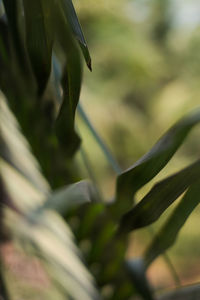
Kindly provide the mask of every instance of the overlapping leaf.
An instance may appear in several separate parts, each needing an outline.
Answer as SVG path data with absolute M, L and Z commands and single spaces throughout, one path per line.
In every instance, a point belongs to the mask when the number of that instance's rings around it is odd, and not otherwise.
M 49 3 L 49 1 L 45 0 L 37 0 L 33 1 L 23 0 L 26 25 L 25 27 L 26 33 L 26 42 L 29 55 L 32 67 L 37 80 L 38 86 L 38 93 L 41 95 L 45 88 L 50 74 L 51 68 L 52 45 L 53 43 L 53 27 L 51 23 L 52 21 Z
M 126 214 L 122 218 L 119 231 L 120 230 L 123 232 L 128 232 L 132 230 L 140 228 L 151 224 L 157 220 L 160 216 L 180 195 L 191 185 L 196 181 L 200 179 L 200 159 L 194 163 L 175 174 L 163 180 L 156 184 L 142 200 L 131 210 Z
M 176 208 L 167 221 L 152 241 L 145 253 L 144 258 L 147 267 L 154 259 L 155 259 L 173 245 L 176 240 L 179 232 L 183 226 L 189 216 L 195 208 L 200 202 L 200 181 L 197 181 L 197 183 L 192 185 L 185 194 Z
M 100 298 L 94 286 L 93 279 L 83 264 L 81 260 L 79 251 L 74 242 L 72 232 L 68 226 L 52 208 L 44 209 L 37 214 L 36 212 L 39 207 L 44 206 L 47 196 L 51 192 L 48 184 L 37 169 L 38 165 L 28 148 L 27 143 L 20 133 L 16 121 L 6 106 L 5 100 L 1 96 L 0 100 L 3 105 L 3 110 L 4 114 L 0 116 L 0 132 L 1 136 L 0 153 L 0 172 L 5 190 L 9 198 L 17 209 L 13 210 L 9 204 L 10 209 L 5 207 L 4 212 L 5 223 L 12 233 L 16 240 L 20 243 L 23 248 L 28 249 L 42 259 L 44 265 L 55 282 L 63 299 L 79 299 L 81 298 L 89 300 Z M 74 194 L 72 185 L 68 192 L 65 191 L 65 196 L 69 197 Z M 14 143 L 15 147 L 20 151 L 13 152 L 12 148 L 14 147 L 10 138 L 15 136 Z M 41 185 L 35 180 L 35 176 L 39 176 L 41 181 Z M 24 164 L 20 157 L 23 153 Z M 56 202 L 51 198 L 51 203 Z M 8 127 L 8 132 L 4 129 Z M 58 196 L 62 199 L 62 194 Z
M 195 125 L 199 123 L 200 119 L 200 109 L 196 109 L 195 111 L 190 113 L 178 122 L 168 131 L 163 136 L 152 148 L 149 152 L 148 152 L 131 167 L 118 176 L 117 183 L 116 196 L 116 200 L 114 206 L 115 215 L 119 217 L 125 213 L 132 207 L 133 203 L 133 198 L 136 192 L 143 186 L 147 183 L 160 172 L 169 161 L 174 154 L 181 145 L 184 140 L 187 136 L 190 131 Z

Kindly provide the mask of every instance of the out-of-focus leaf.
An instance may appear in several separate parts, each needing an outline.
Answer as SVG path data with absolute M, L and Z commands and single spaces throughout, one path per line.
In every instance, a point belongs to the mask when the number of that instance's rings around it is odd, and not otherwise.
M 174 244 L 179 232 L 183 226 L 189 216 L 195 208 L 200 202 L 200 181 L 190 187 L 172 214 L 153 240 L 147 250 L 146 250 L 144 258 L 146 266 L 147 266 L 161 254 Z
M 190 131 L 200 120 L 200 109 L 196 109 L 196 110 L 187 115 L 173 126 L 152 148 L 148 153 L 147 153 L 132 166 L 128 169 L 118 176 L 117 182 L 116 195 L 116 200 L 114 204 L 113 203 L 115 214 L 116 216 L 121 217 L 125 213 L 132 207 L 133 203 L 133 198 L 136 192 L 143 186 L 147 183 L 160 172 L 168 162 L 180 146 Z
M 79 100 L 81 86 L 82 76 L 82 67 L 80 55 L 79 50 L 73 37 L 67 21 L 63 12 L 61 2 L 55 4 L 52 0 L 51 2 L 51 8 L 53 12 L 53 17 L 55 24 L 55 34 L 57 42 L 60 44 L 61 48 L 66 59 L 66 63 L 64 67 L 62 78 L 63 100 L 58 117 L 56 121 L 56 131 L 60 142 L 64 149 L 66 155 L 71 156 L 77 149 L 80 143 L 80 139 L 76 133 L 74 127 L 74 121 L 76 108 Z
M 5 8 L 6 16 L 10 30 L 11 33 L 14 41 L 13 46 L 15 47 L 21 70 L 27 71 L 27 67 L 26 64 L 27 62 L 25 58 L 27 58 L 26 57 L 22 41 L 20 34 L 19 25 L 19 1 L 15 0 L 3 0 L 4 8 Z
M 82 180 L 82 181 L 72 184 L 66 187 L 62 188 L 58 191 L 55 192 L 51 195 L 49 197 L 46 201 L 43 207 L 40 208 L 43 210 L 48 209 L 52 209 L 56 211 L 61 215 L 65 215 L 68 210 L 77 206 L 81 205 L 85 203 L 95 202 L 98 201 L 98 196 L 94 187 L 90 182 L 86 180 Z
M 50 74 L 51 68 L 52 45 L 53 43 L 53 26 L 51 26 L 52 19 L 50 10 L 51 8 L 48 4 L 49 1 L 45 0 L 35 0 L 33 1 L 23 0 L 25 17 L 26 41 L 28 51 L 32 67 L 37 80 L 38 88 L 38 93 L 41 95 L 45 88 Z
M 91 59 L 86 41 L 84 36 L 75 10 L 73 4 L 71 0 L 62 0 L 63 8 L 64 12 L 69 23 L 75 36 L 79 43 L 83 54 L 88 67 L 91 71 Z
M 128 232 L 132 230 L 144 227 L 156 221 L 160 216 L 180 195 L 191 185 L 200 178 L 200 160 L 199 160 L 173 175 L 163 180 L 156 184 L 134 208 L 124 215 L 121 221 L 119 230 L 123 232 Z
M 31 154 L 27 143 L 20 133 L 16 121 L 10 112 L 8 114 L 8 108 L 3 107 L 5 114 L 0 116 L 1 125 L 0 130 L 0 174 L 6 195 L 6 199 L 1 199 L 4 204 L 4 223 L 11 233 L 16 242 L 22 246 L 22 250 L 26 249 L 32 253 L 40 257 L 44 263 L 44 265 L 55 282 L 55 288 L 57 287 L 63 299 L 72 299 L 77 300 L 81 299 L 92 300 L 101 299 L 94 285 L 93 279 L 85 267 L 81 260 L 80 253 L 74 242 L 73 234 L 68 226 L 55 211 L 49 208 L 44 210 L 39 213 L 35 213 L 45 202 L 49 198 L 50 188 L 41 174 L 36 169 L 38 165 Z M 39 176 L 44 187 L 40 186 L 34 181 L 36 174 Z M 8 197 L 12 201 L 14 209 L 9 204 L 10 210 L 6 202 Z M 14 139 L 13 145 L 10 140 L 11 134 Z M 8 132 L 4 130 L 7 125 Z M 71 192 L 68 197 L 75 194 Z M 1 101 L 6 105 L 1 96 Z M 23 160 L 19 159 L 22 155 Z M 21 163 L 24 159 L 24 165 Z
M 126 260 L 125 265 L 126 263 L 126 267 L 135 286 L 138 291 L 142 296 L 144 300 L 153 300 L 154 298 L 153 293 L 149 285 L 148 281 L 146 277 L 145 271 L 145 267 L 144 263 L 142 259 L 132 259 L 130 260 Z
M 50 189 L 50 188 L 47 182 L 41 174 L 40 169 L 38 163 L 35 159 L 31 153 L 30 148 L 27 142 L 21 133 L 17 121 L 14 116 L 11 112 L 8 107 L 5 99 L 2 93 L 0 93 L 0 156 L 11 165 L 15 168 L 29 180 L 37 189 L 42 190 L 47 195 Z
M 176 290 L 165 294 L 159 297 L 158 296 L 158 300 L 199 300 L 200 298 L 200 285 L 190 285 L 192 286 L 187 286 L 177 289 Z

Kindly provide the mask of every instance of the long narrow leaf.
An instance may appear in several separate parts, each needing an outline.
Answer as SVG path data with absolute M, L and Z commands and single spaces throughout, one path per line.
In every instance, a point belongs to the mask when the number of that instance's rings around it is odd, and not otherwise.
M 51 21 L 50 7 L 47 0 L 37 0 L 31 1 L 27 0 L 23 0 L 24 6 L 25 17 L 26 25 L 25 27 L 26 31 L 26 41 L 30 59 L 33 70 L 37 80 L 38 86 L 38 93 L 41 94 L 46 86 L 50 74 L 51 68 L 51 57 L 52 53 L 53 33 L 53 26 L 51 26 Z
M 63 9 L 65 13 L 67 19 L 70 25 L 75 36 L 79 43 L 83 54 L 88 67 L 91 71 L 91 59 L 86 41 L 77 16 L 73 4 L 71 0 L 62 0 L 63 5 Z
M 74 125 L 75 113 L 76 109 L 79 99 L 81 86 L 82 76 L 82 67 L 80 55 L 79 51 L 78 46 L 72 35 L 70 28 L 63 11 L 61 2 L 56 3 L 52 0 L 50 0 L 49 4 L 51 7 L 52 19 L 55 25 L 54 27 L 56 40 L 62 49 L 63 53 L 66 63 L 63 70 L 62 78 L 61 82 L 63 91 L 63 100 L 56 122 L 56 130 L 59 140 L 62 145 L 65 152 L 66 156 L 71 156 L 77 149 L 80 143 L 80 139 L 75 131 Z
M 118 176 L 117 182 L 116 195 L 116 200 L 114 206 L 115 214 L 119 217 L 128 211 L 132 207 L 133 203 L 133 198 L 136 192 L 143 186 L 147 183 L 160 172 L 169 161 L 174 154 L 181 145 L 184 140 L 187 136 L 190 131 L 194 126 L 200 122 L 200 109 L 196 109 L 195 111 L 187 115 L 172 127 L 152 148 L 149 152 L 148 152 L 132 166 L 128 169 Z
M 175 174 L 161 181 L 154 186 L 149 192 L 134 208 L 124 215 L 121 221 L 120 227 L 120 231 L 127 232 L 136 229 L 144 227 L 151 224 L 157 220 L 160 216 L 180 195 L 191 185 L 200 178 L 200 159 L 194 163 Z
M 149 266 L 152 262 L 157 257 L 164 252 L 173 245 L 181 229 L 189 216 L 195 208 L 200 202 L 200 181 L 190 187 L 172 214 L 159 232 L 151 243 L 146 252 L 144 257 L 146 266 Z

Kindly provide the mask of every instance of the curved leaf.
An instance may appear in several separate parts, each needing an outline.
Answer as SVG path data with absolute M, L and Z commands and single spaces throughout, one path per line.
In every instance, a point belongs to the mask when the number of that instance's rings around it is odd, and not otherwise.
M 200 178 L 200 160 L 199 160 L 185 168 L 177 173 L 157 183 L 133 209 L 123 216 L 121 221 L 119 230 L 123 232 L 128 232 L 132 230 L 144 227 L 151 224 L 157 220 L 160 216 L 180 195 L 191 185 Z
M 39 210 L 39 211 L 47 209 L 51 209 L 57 211 L 60 215 L 65 215 L 67 211 L 75 207 L 83 204 L 86 203 L 96 202 L 98 198 L 96 191 L 94 187 L 90 182 L 86 180 L 81 180 L 83 181 L 77 182 L 66 187 L 63 187 L 49 196 L 45 202 L 44 206 L 42 206 Z
M 38 88 L 38 92 L 40 96 L 45 88 L 50 74 L 51 68 L 52 45 L 53 43 L 53 26 L 51 26 L 51 16 L 50 7 L 47 0 L 37 0 L 31 1 L 27 0 L 23 0 L 24 5 L 26 38 L 26 42 L 29 55 L 32 67 L 37 80 Z
M 56 130 L 58 138 L 64 149 L 66 155 L 70 156 L 74 154 L 78 147 L 80 143 L 80 139 L 76 133 L 74 127 L 74 121 L 76 108 L 79 100 L 81 86 L 82 76 L 82 67 L 80 55 L 76 42 L 73 37 L 67 21 L 63 12 L 61 2 L 55 4 L 54 1 L 50 0 L 51 5 L 52 17 L 54 21 L 55 27 L 55 36 L 57 41 L 61 47 L 64 56 L 66 61 L 63 71 L 61 83 L 62 83 L 63 95 L 63 102 L 60 109 L 56 122 Z
M 115 215 L 119 217 L 128 211 L 132 207 L 133 203 L 133 198 L 136 192 L 143 186 L 147 183 L 160 172 L 169 161 L 174 154 L 181 145 L 184 140 L 187 136 L 190 131 L 194 126 L 200 122 L 200 109 L 196 109 L 196 110 L 187 115 L 178 122 L 166 132 L 163 136 L 152 148 L 152 149 L 148 152 L 128 169 L 118 176 L 117 182 L 116 195 L 116 200 L 113 206 L 114 212 L 115 210 Z
M 63 9 L 65 13 L 66 17 L 75 36 L 78 41 L 87 65 L 90 70 L 92 69 L 91 66 L 91 59 L 86 41 L 83 33 L 75 10 L 73 4 L 71 0 L 62 0 L 63 5 Z
M 188 190 L 176 208 L 162 228 L 155 237 L 146 251 L 144 257 L 145 263 L 147 267 L 161 254 L 174 244 L 179 232 L 183 226 L 189 216 L 195 208 L 200 202 L 200 182 L 198 181 L 197 183 L 192 185 Z

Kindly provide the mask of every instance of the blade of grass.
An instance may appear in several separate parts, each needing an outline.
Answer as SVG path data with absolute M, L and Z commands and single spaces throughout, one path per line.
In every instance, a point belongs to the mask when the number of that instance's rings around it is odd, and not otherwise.
M 108 162 L 111 166 L 115 173 L 118 174 L 121 172 L 121 169 L 117 162 L 114 158 L 110 151 L 100 136 L 95 129 L 88 117 L 83 108 L 81 104 L 79 103 L 78 107 L 78 111 L 83 120 L 87 126 L 89 130 L 93 136 L 100 148 L 104 154 Z

